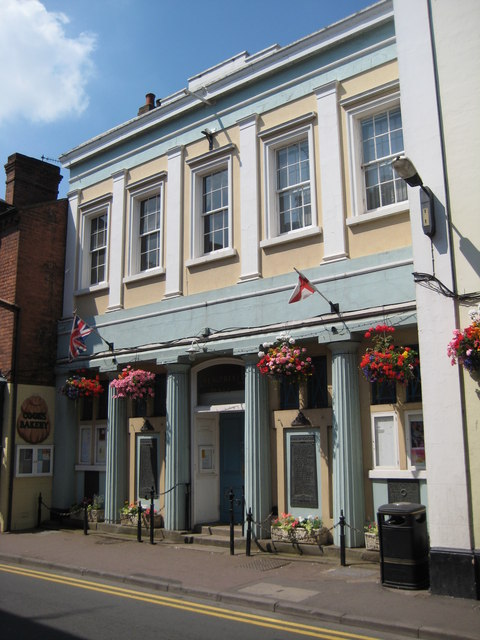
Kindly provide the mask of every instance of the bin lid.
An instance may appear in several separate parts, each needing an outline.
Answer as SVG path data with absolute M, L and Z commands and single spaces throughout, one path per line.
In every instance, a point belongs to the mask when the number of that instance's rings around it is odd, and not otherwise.
M 418 514 L 426 512 L 426 507 L 422 504 L 406 502 L 396 502 L 398 503 L 393 503 L 381 505 L 378 509 L 378 513 L 383 514 L 391 515 L 402 514 Z

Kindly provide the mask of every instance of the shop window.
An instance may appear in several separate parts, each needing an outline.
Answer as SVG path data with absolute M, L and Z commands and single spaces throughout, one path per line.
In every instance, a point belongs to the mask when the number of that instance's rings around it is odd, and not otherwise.
M 425 455 L 424 426 L 422 412 L 405 412 L 405 420 L 407 455 L 408 465 L 410 469 L 425 469 L 426 464 Z
M 327 361 L 326 356 L 313 357 L 314 372 L 312 376 L 308 378 L 307 385 L 307 408 L 325 408 L 329 407 L 328 400 L 327 369 Z M 299 407 L 299 385 L 295 382 L 291 382 L 282 377 L 280 396 L 280 410 L 294 409 Z
M 389 404 L 395 404 L 397 400 L 396 385 L 395 381 L 390 381 L 386 382 L 375 382 L 371 383 L 371 405 Z
M 53 474 L 53 445 L 17 445 L 16 473 L 17 477 L 50 476 Z

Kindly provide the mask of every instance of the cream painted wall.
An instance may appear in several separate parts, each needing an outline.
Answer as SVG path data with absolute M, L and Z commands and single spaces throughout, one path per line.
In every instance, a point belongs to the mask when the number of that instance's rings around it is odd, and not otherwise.
M 15 477 L 13 484 L 12 511 L 12 519 L 11 526 L 12 530 L 23 530 L 36 527 L 37 523 L 38 494 L 42 493 L 42 500 L 46 505 L 51 505 L 52 491 L 52 476 Z M 54 387 L 27 385 L 18 385 L 17 406 L 16 416 L 18 420 L 23 402 L 32 396 L 39 396 L 47 403 L 50 426 L 50 432 L 47 438 L 38 444 L 43 445 L 54 445 L 55 413 L 55 399 L 57 391 Z M 8 461 L 8 465 L 12 464 L 16 465 L 17 445 L 29 445 L 20 435 L 16 429 L 15 438 L 14 459 Z M 48 515 L 44 508 L 42 515 L 44 520 Z M 55 449 L 53 455 L 53 463 L 55 463 Z

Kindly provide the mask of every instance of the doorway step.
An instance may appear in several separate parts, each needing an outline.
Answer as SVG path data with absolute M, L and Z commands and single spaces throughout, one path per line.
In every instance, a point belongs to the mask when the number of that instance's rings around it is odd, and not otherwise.
M 202 525 L 197 528 L 199 530 L 194 533 L 184 535 L 184 542 L 188 544 L 199 544 L 219 547 L 224 548 L 229 548 L 230 544 L 230 529 L 229 525 L 220 525 L 213 524 L 209 525 Z M 234 525 L 234 548 L 245 552 L 246 537 L 242 536 L 242 529 L 240 525 Z M 245 535 L 246 536 L 246 528 Z

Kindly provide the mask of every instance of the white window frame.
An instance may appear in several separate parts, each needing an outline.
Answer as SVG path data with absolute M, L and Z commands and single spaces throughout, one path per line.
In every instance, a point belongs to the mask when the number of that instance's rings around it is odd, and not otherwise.
M 265 226 L 265 239 L 261 241 L 260 246 L 265 247 L 276 244 L 294 241 L 306 236 L 321 233 L 318 223 L 316 200 L 315 148 L 312 115 L 308 115 L 290 123 L 286 123 L 269 131 L 263 132 L 259 135 L 263 140 L 264 162 Z M 309 156 L 309 172 L 311 205 L 311 224 L 307 226 L 286 233 L 280 234 L 279 229 L 279 219 L 280 215 L 276 183 L 277 176 L 276 157 L 276 151 L 302 140 L 307 140 Z M 310 120 L 305 124 L 298 126 L 298 120 Z
M 346 112 L 349 148 L 351 205 L 352 217 L 347 219 L 347 225 L 351 226 L 357 224 L 370 221 L 377 218 L 396 214 L 408 210 L 408 195 L 405 200 L 371 210 L 367 210 L 364 177 L 362 168 L 363 156 L 362 143 L 361 122 L 370 117 L 395 108 L 400 108 L 400 95 L 398 91 L 391 94 L 377 98 L 359 106 L 348 108 Z
M 53 459 L 54 445 L 47 445 L 40 444 L 36 445 L 17 445 L 16 458 L 16 477 L 30 477 L 53 476 Z M 20 472 L 20 453 L 24 450 L 32 450 L 32 472 L 24 473 Z M 49 470 L 46 472 L 38 472 L 38 465 L 43 462 L 42 458 L 43 454 L 47 449 L 49 453 Z
M 393 412 L 376 412 L 371 414 L 372 443 L 373 455 L 373 465 L 374 469 L 400 469 L 400 463 L 399 442 L 398 433 L 398 418 L 396 412 L 392 411 Z M 386 419 L 388 418 L 392 419 L 392 432 L 393 438 L 391 442 L 391 449 L 390 454 L 393 459 L 393 464 L 382 464 L 381 459 L 376 460 L 380 455 L 380 444 L 377 435 L 377 423 L 379 419 Z
M 101 421 L 80 423 L 78 431 L 78 451 L 76 468 L 83 470 L 103 470 L 106 466 L 106 451 L 108 435 L 107 426 L 107 420 Z M 99 433 L 102 428 L 105 432 L 105 459 L 98 459 L 98 451 Z
M 404 416 L 405 429 L 406 443 L 406 448 L 407 460 L 408 468 L 412 470 L 422 469 L 426 469 L 426 465 L 425 462 L 421 463 L 412 463 L 412 449 L 411 426 L 413 422 L 420 421 L 424 424 L 423 413 L 421 410 L 412 410 L 408 411 L 405 411 Z
M 164 182 L 162 173 L 162 180 L 157 177 L 153 183 L 151 176 L 148 181 L 144 181 L 128 186 L 129 196 L 129 209 L 130 213 L 128 265 L 128 275 L 124 278 L 124 282 L 165 274 L 164 260 Z M 141 250 L 140 223 L 141 203 L 153 196 L 159 196 L 160 200 L 160 225 L 159 232 L 160 236 L 159 245 L 159 265 L 153 268 L 141 271 Z
M 190 258 L 186 263 L 187 268 L 203 263 L 235 256 L 236 252 L 233 247 L 233 212 L 232 208 L 233 196 L 232 163 L 232 155 L 222 153 L 220 156 L 191 167 L 191 227 Z M 204 233 L 202 216 L 203 212 L 202 198 L 203 190 L 203 178 L 223 170 L 227 170 L 228 190 L 228 202 L 227 206 L 228 226 L 228 239 L 226 247 L 209 253 L 204 253 L 203 249 Z
M 101 199 L 87 203 L 80 208 L 81 223 L 79 257 L 78 280 L 78 290 L 74 293 L 90 292 L 108 288 L 110 230 L 111 210 L 111 195 Z M 92 220 L 102 215 L 106 215 L 107 219 L 106 230 L 105 265 L 105 269 L 104 280 L 95 284 L 90 284 L 90 244 L 91 224 Z

